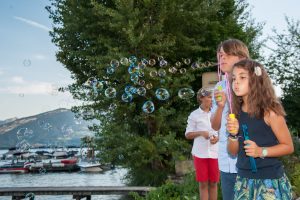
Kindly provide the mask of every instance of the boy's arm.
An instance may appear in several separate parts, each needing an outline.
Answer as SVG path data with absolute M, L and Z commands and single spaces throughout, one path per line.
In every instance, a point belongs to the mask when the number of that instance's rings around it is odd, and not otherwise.
M 197 137 L 202 136 L 206 139 L 209 139 L 209 132 L 207 131 L 197 131 L 193 132 L 190 132 L 186 133 L 185 137 L 188 139 L 193 139 Z
M 219 130 L 221 126 L 221 122 L 223 109 L 225 107 L 220 107 L 218 105 L 216 111 L 212 114 L 211 119 L 211 125 L 214 130 L 217 131 Z
M 219 130 L 221 126 L 222 114 L 226 101 L 226 96 L 224 92 L 222 91 L 217 91 L 214 93 L 213 110 L 212 108 L 211 124 L 212 128 L 216 131 L 218 131 Z

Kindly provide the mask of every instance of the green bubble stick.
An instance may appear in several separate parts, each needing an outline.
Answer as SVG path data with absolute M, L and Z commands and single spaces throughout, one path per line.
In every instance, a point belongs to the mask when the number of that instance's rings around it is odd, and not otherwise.
M 217 85 L 217 90 L 220 91 L 222 91 L 222 86 L 220 84 L 218 87 Z M 222 96 L 218 95 L 217 100 L 217 101 L 221 101 L 222 100 Z

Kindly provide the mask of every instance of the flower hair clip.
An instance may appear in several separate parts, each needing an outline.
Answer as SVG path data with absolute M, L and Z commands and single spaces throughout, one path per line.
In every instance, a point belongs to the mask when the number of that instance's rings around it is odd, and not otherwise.
M 257 76 L 261 76 L 262 75 L 262 71 L 260 67 L 259 66 L 255 66 L 254 68 L 254 72 L 256 75 Z

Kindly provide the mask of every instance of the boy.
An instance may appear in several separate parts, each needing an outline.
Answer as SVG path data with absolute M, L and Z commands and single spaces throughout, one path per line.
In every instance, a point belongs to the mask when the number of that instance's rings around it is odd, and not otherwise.
M 223 200 L 232 200 L 234 197 L 234 186 L 236 179 L 237 172 L 236 167 L 236 163 L 237 159 L 229 154 L 227 150 L 227 140 L 228 134 L 226 131 L 227 116 L 230 113 L 229 108 L 228 96 L 226 88 L 230 88 L 231 87 L 226 85 L 226 80 L 222 80 L 216 84 L 215 89 L 214 97 L 212 105 L 212 113 L 211 122 L 213 130 L 219 131 L 219 149 L 218 158 L 219 168 L 221 172 L 221 187 Z M 247 47 L 244 43 L 239 40 L 235 39 L 230 39 L 225 41 L 221 42 L 217 50 L 218 61 L 222 72 L 226 73 L 230 76 L 231 71 L 234 64 L 239 61 L 244 59 L 249 58 L 249 52 Z M 223 89 L 220 91 L 216 89 L 221 87 Z
M 194 163 L 195 170 L 196 174 L 196 180 L 199 184 L 200 200 L 217 200 L 217 185 L 219 181 L 219 176 L 218 159 L 217 161 L 218 153 L 218 133 L 211 128 L 211 121 L 210 123 L 211 112 L 210 111 L 212 102 L 211 89 L 207 88 L 201 88 L 197 93 L 197 100 L 199 104 L 199 108 L 194 111 L 190 114 L 188 118 L 188 122 L 185 134 L 186 138 L 194 140 L 193 145 L 192 152 Z

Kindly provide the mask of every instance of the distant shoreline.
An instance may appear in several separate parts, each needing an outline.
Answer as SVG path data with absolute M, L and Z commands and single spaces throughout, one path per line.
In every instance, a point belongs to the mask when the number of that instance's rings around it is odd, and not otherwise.
M 58 146 L 51 146 L 52 149 L 53 148 L 81 148 L 83 147 L 72 145 L 64 147 Z M 41 146 L 37 147 L 32 148 L 34 149 L 46 149 L 51 148 L 48 146 Z M 16 149 L 15 147 L 0 147 L 0 150 L 3 150 Z

